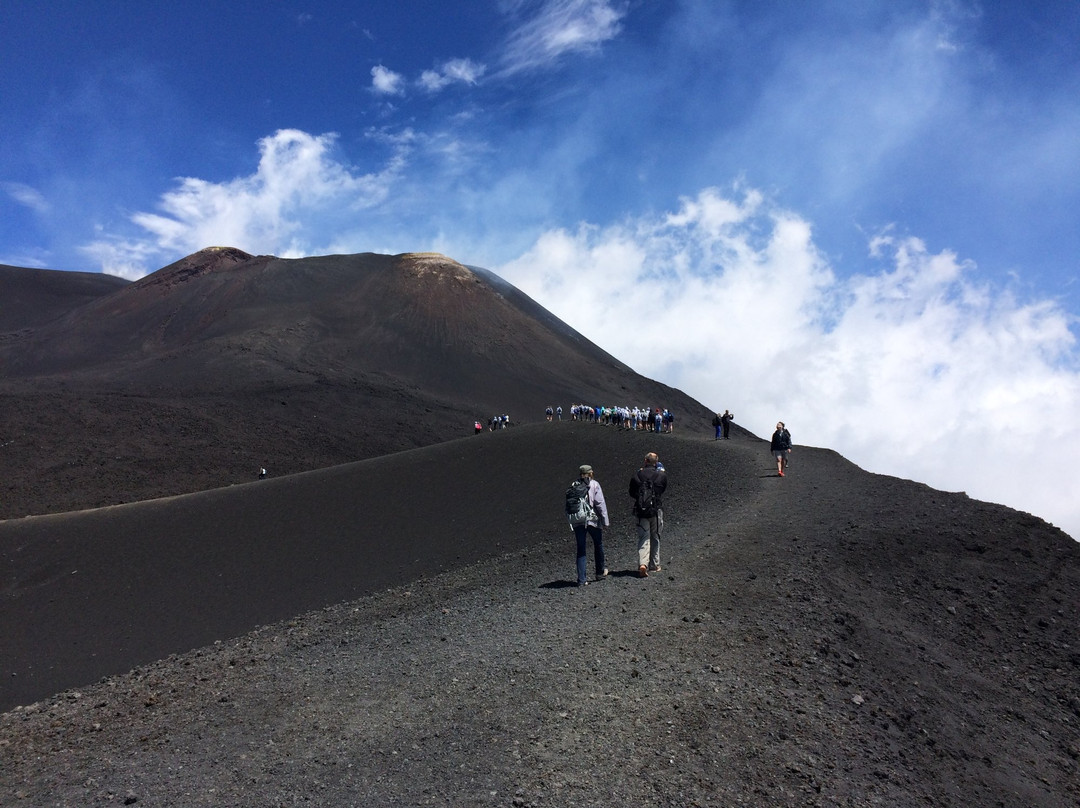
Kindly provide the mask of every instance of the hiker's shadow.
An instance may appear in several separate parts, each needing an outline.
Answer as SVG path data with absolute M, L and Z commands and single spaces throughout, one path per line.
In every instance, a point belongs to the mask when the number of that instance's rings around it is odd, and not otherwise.
M 556 590 L 570 588 L 577 588 L 577 584 L 575 580 L 557 580 L 541 584 L 539 588 L 543 589 Z M 616 578 L 637 577 L 637 570 L 615 570 L 608 573 L 608 578 Z M 589 579 L 590 585 L 603 585 L 604 581 Z

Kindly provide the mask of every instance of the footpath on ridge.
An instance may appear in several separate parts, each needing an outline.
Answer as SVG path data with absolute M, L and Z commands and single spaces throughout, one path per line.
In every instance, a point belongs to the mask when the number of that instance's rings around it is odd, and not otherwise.
M 95 800 L 199 806 L 390 804 L 507 806 L 910 805 L 1076 804 L 1080 787 L 1056 738 L 1063 723 L 1048 692 L 1068 690 L 1069 662 L 1046 641 L 1036 649 L 1046 662 L 1018 658 L 1019 644 L 986 645 L 987 620 L 1001 621 L 1005 636 L 1019 636 L 1006 611 L 980 602 L 981 620 L 963 619 L 979 595 L 972 582 L 989 572 L 1003 588 L 1016 564 L 1004 540 L 989 534 L 1006 510 L 861 471 L 831 451 L 795 446 L 790 473 L 780 480 L 763 441 L 666 436 L 647 439 L 571 429 L 581 457 L 566 458 L 566 445 L 530 444 L 536 467 L 548 451 L 564 454 L 542 505 L 546 536 L 474 563 L 289 619 L 0 716 L 0 747 L 6 751 L 0 802 L 89 804 Z M 575 587 L 573 540 L 558 516 L 561 480 L 581 461 L 594 465 L 616 518 L 605 538 L 612 576 L 586 587 Z M 637 579 L 634 532 L 624 486 L 642 449 L 657 449 L 671 476 L 660 572 Z M 1000 671 L 1004 664 L 1044 666 L 1024 675 L 1041 688 L 1010 690 L 1017 678 Z M 962 547 L 975 527 L 985 532 L 983 551 Z M 514 515 L 501 512 L 500 522 L 505 538 Z M 1023 720 L 1002 718 L 1022 708 Z

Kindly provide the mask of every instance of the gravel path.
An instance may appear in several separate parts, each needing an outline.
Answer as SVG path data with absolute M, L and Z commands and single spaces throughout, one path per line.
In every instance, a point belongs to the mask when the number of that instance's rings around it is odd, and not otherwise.
M 1011 598 L 1008 542 L 979 529 L 984 552 L 965 550 L 947 531 L 966 532 L 975 514 L 991 525 L 1017 514 L 909 483 L 865 474 L 829 451 L 796 448 L 790 475 L 779 480 L 759 442 L 683 441 L 667 506 L 662 572 L 640 581 L 631 573 L 637 553 L 629 517 L 621 512 L 606 537 L 611 578 L 576 589 L 570 532 L 553 531 L 550 541 L 499 558 L 257 630 L 239 639 L 173 657 L 0 716 L 0 805 L 286 806 L 417 805 L 489 806 L 900 805 L 1080 805 L 1080 701 L 1076 702 L 1077 631 L 1063 620 L 1040 634 L 1039 661 L 1027 659 L 1006 607 L 977 626 L 954 626 L 956 612 L 981 608 L 996 575 L 998 598 Z M 1041 603 L 1079 593 L 1077 556 L 1034 520 L 1026 542 L 1043 541 Z M 1021 705 L 1008 665 L 1028 665 Z M 601 480 L 610 501 L 621 507 L 622 482 Z M 945 571 L 937 565 L 938 546 L 961 555 Z M 967 508 L 963 529 L 954 525 L 957 507 Z M 1014 616 L 1027 628 L 1035 613 Z M 907 568 L 890 551 L 900 545 Z

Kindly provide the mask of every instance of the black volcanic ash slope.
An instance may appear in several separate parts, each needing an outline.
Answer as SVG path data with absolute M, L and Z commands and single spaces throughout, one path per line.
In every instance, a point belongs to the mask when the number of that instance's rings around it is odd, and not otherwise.
M 0 705 L 28 705 L 0 715 L 0 805 L 175 804 L 193 805 L 552 805 L 1029 806 L 1073 808 L 1080 799 L 1077 605 L 1080 601 L 1080 545 L 1039 519 L 907 481 L 866 473 L 828 450 L 800 447 L 790 476 L 776 478 L 765 441 L 625 433 L 594 424 L 537 424 L 291 477 L 132 506 L 0 522 Z M 605 534 L 611 577 L 581 589 L 574 586 L 573 542 L 561 513 L 561 492 L 580 461 L 593 463 L 612 503 L 613 527 Z M 661 451 L 670 473 L 662 572 L 639 580 L 625 482 L 647 448 Z M 267 625 L 281 614 L 374 593 Z M 163 654 L 214 639 L 221 643 L 162 659 Z
M 17 337 L 20 330 L 39 326 L 67 313 L 74 307 L 122 288 L 128 282 L 114 276 L 92 273 L 33 269 L 0 265 L 0 341 Z
M 683 393 L 639 376 L 503 281 L 435 254 L 329 256 L 289 260 L 213 247 L 134 282 L 92 297 L 71 291 L 66 312 L 53 301 L 49 317 L 12 314 L 0 339 L 0 474 L 8 487 L 0 501 L 0 518 L 99 506 L 211 488 L 252 479 L 261 466 L 279 476 L 439 442 L 469 433 L 474 419 L 505 413 L 518 422 L 538 420 L 546 404 L 617 403 L 671 407 L 685 425 L 707 423 L 709 412 Z

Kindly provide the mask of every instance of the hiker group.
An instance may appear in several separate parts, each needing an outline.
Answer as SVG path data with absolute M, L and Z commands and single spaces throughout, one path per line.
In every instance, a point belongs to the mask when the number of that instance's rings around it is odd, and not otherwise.
M 674 429 L 675 415 L 667 408 L 593 406 L 581 404 L 573 404 L 569 410 L 571 420 L 615 426 L 627 430 L 671 433 Z M 510 417 L 504 414 L 492 416 L 487 423 L 487 431 L 496 431 L 510 426 Z M 563 421 L 563 406 L 545 407 L 545 421 Z M 485 428 L 477 418 L 474 422 L 474 433 L 479 434 Z
M 675 416 L 668 408 L 660 408 L 615 406 L 611 407 L 575 404 L 570 407 L 571 420 L 582 421 L 614 426 L 628 430 L 634 430 L 669 433 L 673 431 Z
M 593 543 L 596 580 L 602 580 L 609 575 L 603 544 L 603 530 L 610 526 L 609 510 L 600 484 L 595 478 L 592 466 L 586 464 L 579 467 L 579 476 L 567 489 L 565 510 L 576 540 L 577 585 L 581 587 L 589 583 L 587 576 L 587 542 L 590 537 Z M 663 528 L 662 496 L 667 486 L 667 475 L 655 452 L 650 452 L 645 457 L 643 466 L 630 478 L 628 494 L 634 502 L 632 511 L 636 521 L 638 537 L 637 576 L 642 578 L 648 577 L 650 571 L 660 571 L 660 538 Z

